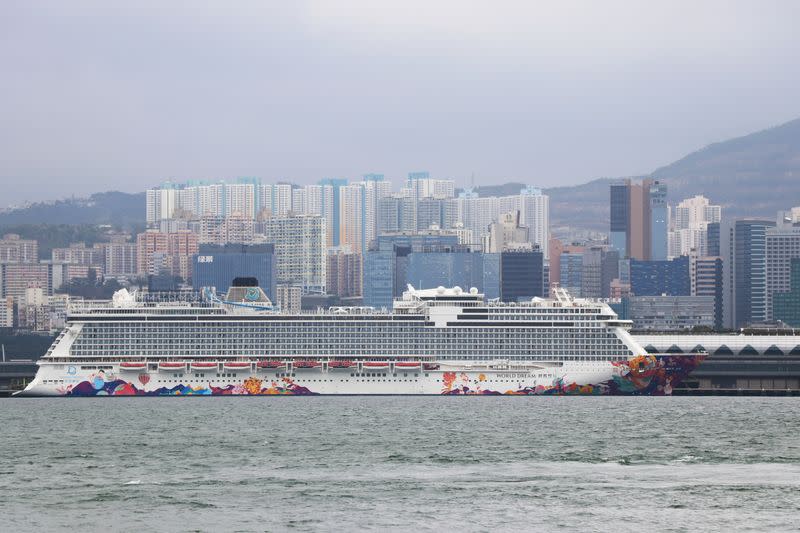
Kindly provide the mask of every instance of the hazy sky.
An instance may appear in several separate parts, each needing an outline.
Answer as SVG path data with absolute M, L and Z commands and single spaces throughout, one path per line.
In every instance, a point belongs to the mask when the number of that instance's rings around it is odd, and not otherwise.
M 567 1 L 369 0 L 213 2 L 130 1 L 0 0 L 0 205 L 115 189 L 135 192 L 168 179 L 210 179 L 248 176 L 308 183 L 323 177 L 352 177 L 379 171 L 397 183 L 408 171 L 423 170 L 467 184 L 473 172 L 479 184 L 515 179 L 544 186 L 577 183 L 598 177 L 646 173 L 708 143 L 768 127 L 800 116 L 800 1 Z

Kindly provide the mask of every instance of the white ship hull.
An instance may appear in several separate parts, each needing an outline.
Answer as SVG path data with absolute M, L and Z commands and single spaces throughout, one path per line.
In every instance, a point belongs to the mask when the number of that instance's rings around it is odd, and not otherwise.
M 29 396 L 128 396 L 315 395 L 463 395 L 600 394 L 669 394 L 674 386 L 702 361 L 703 356 L 642 356 L 641 360 L 546 363 L 508 366 L 495 361 L 490 365 L 466 365 L 454 362 L 428 363 L 415 369 L 395 367 L 392 362 L 382 369 L 367 368 L 356 362 L 352 368 L 332 368 L 322 362 L 318 368 L 293 368 L 289 364 L 279 368 L 261 368 L 253 361 L 248 368 L 231 369 L 220 363 L 214 368 L 193 369 L 188 363 L 179 368 L 162 368 L 152 363 L 145 369 L 121 368 L 120 363 L 97 365 L 76 363 L 70 364 L 42 362 L 35 378 L 21 394 Z

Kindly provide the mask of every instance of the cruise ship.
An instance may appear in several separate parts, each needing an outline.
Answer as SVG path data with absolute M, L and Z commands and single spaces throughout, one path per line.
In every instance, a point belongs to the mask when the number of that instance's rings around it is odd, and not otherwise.
M 629 333 L 631 322 L 620 319 L 605 302 L 572 298 L 565 289 L 555 288 L 553 298 L 510 303 L 487 299 L 475 289 L 443 288 L 418 290 L 410 286 L 389 312 L 365 307 L 334 307 L 314 312 L 286 313 L 274 308 L 260 287 L 238 279 L 222 299 L 209 289 L 201 302 L 148 302 L 122 289 L 109 301 L 70 309 L 65 327 L 40 362 L 35 379 L 19 394 L 41 396 L 329 395 L 624 395 L 667 395 L 706 357 L 703 353 L 682 355 L 648 354 Z

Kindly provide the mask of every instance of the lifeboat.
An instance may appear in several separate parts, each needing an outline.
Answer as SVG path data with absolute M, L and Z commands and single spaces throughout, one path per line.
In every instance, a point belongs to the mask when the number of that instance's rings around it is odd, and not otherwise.
M 204 370 L 211 369 L 215 369 L 219 366 L 217 362 L 191 362 L 190 365 L 192 369 Z
M 420 362 L 395 362 L 395 367 L 399 369 L 418 369 L 420 366 Z
M 284 363 L 281 361 L 272 360 L 270 361 L 260 361 L 257 363 L 257 367 L 260 368 L 278 368 L 284 366 Z
M 161 370 L 182 370 L 186 368 L 186 362 L 159 362 L 157 367 Z
M 147 366 L 146 362 L 120 362 L 120 370 L 145 370 Z
M 423 369 L 426 370 L 437 370 L 441 367 L 440 366 L 439 364 L 429 363 L 423 363 Z
M 294 368 L 317 368 L 322 366 L 321 362 L 315 361 L 297 361 L 293 363 Z
M 249 369 L 252 363 L 246 362 L 224 362 L 223 365 L 224 369 L 235 370 Z
M 384 361 L 384 362 L 367 361 L 367 362 L 362 363 L 362 367 L 369 369 L 384 369 L 389 367 L 389 363 Z
M 335 360 L 337 361 L 332 361 L 328 363 L 329 368 L 350 368 L 356 365 L 353 361 L 341 360 Z

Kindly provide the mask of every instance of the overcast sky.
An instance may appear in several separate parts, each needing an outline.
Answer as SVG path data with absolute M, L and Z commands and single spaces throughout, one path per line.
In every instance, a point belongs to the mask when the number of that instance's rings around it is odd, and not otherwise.
M 111 190 L 138 191 L 167 179 L 214 179 L 244 176 L 309 183 L 324 177 L 356 177 L 369 172 L 383 173 L 397 185 L 408 171 L 425 170 L 467 185 L 473 172 L 477 184 L 518 180 L 542 186 L 579 183 L 598 177 L 644 174 L 709 143 L 761 129 L 800 117 L 800 1 L 569 1 L 367 0 L 218 2 L 3 0 L 0 11 L 0 205 Z

